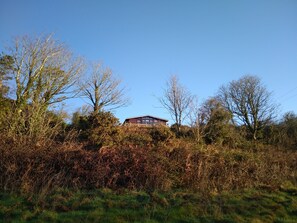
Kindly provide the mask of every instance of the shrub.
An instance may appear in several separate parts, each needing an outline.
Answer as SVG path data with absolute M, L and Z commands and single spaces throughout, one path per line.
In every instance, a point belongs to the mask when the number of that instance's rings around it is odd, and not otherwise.
M 160 125 L 161 126 L 155 126 L 149 129 L 149 132 L 153 142 L 156 145 L 161 144 L 165 145 L 164 144 L 168 143 L 168 141 L 175 137 L 173 133 L 168 127 Z
M 120 124 L 118 119 L 110 112 L 100 112 L 97 114 L 93 115 L 89 116 L 89 117 L 88 121 L 90 125 L 90 129 L 86 132 L 88 132 L 88 141 L 92 144 L 100 147 L 105 146 L 109 146 L 117 143 L 120 139 L 118 126 Z
M 101 111 L 96 114 L 92 114 L 88 116 L 82 116 L 76 117 L 76 121 L 71 125 L 79 131 L 79 138 L 81 142 L 85 142 L 89 147 L 99 148 L 103 146 L 110 146 L 116 144 L 120 141 L 120 136 L 119 121 L 111 112 L 107 112 Z
M 189 126 L 183 125 L 182 125 L 178 127 L 178 125 L 177 124 L 173 124 L 170 128 L 170 130 L 174 133 L 176 137 L 181 138 L 186 138 L 191 136 L 191 128 Z
M 122 139 L 121 144 L 124 145 L 144 146 L 147 146 L 152 144 L 152 138 L 149 132 L 149 128 L 145 127 L 131 126 L 122 126 L 121 129 L 121 137 Z

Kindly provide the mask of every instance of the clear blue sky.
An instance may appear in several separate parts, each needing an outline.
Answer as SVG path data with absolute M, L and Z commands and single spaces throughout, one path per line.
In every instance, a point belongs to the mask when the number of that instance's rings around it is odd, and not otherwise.
M 280 104 L 281 113 L 288 111 L 293 111 L 297 114 L 297 0 L 203 0 L 92 0 L 0 0 L 0 52 L 13 36 L 26 34 L 55 33 L 55 38 L 64 42 L 77 54 L 91 60 L 102 60 L 121 78 L 128 89 L 127 95 L 131 98 L 132 102 L 128 107 L 118 109 L 115 114 L 122 121 L 127 117 L 149 114 L 170 119 L 169 115 L 160 105 L 156 97 L 161 95 L 166 81 L 171 74 L 177 74 L 182 82 L 192 93 L 197 95 L 200 102 L 216 93 L 220 86 L 240 77 L 245 74 L 251 74 L 258 75 L 269 90 L 274 92 L 273 96 L 276 102 Z M 67 105 L 70 112 L 84 103 L 80 100 L 72 100 Z

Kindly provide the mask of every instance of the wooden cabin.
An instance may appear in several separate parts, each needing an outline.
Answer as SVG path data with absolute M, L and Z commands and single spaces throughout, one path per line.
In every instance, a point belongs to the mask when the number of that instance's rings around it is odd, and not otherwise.
M 148 126 L 164 125 L 167 126 L 167 124 L 168 120 L 161 118 L 153 116 L 148 115 L 144 115 L 146 116 L 133 117 L 125 119 L 124 123 L 122 124 L 125 125 Z

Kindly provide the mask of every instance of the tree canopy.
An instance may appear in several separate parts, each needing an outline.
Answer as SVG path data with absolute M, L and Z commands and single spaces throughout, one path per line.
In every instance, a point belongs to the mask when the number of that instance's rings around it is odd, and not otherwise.
M 124 94 L 125 88 L 121 86 L 121 80 L 115 77 L 111 69 L 102 65 L 100 62 L 92 64 L 90 73 L 91 72 L 90 76 L 86 77 L 80 85 L 81 92 L 83 97 L 86 97 L 89 101 L 93 109 L 93 112 L 96 114 L 104 108 L 109 109 L 113 109 L 121 107 L 127 105 L 128 101 Z
M 260 131 L 276 116 L 276 110 L 277 106 L 272 102 L 272 93 L 268 91 L 266 87 L 262 85 L 260 78 L 256 76 L 249 75 L 245 75 L 239 79 L 232 81 L 228 84 L 221 87 L 219 91 L 218 98 L 224 107 L 230 111 L 233 115 L 233 121 L 238 123 L 246 125 L 253 139 L 256 140 L 259 136 Z
M 64 100 L 74 95 L 71 88 L 78 79 L 83 69 L 83 62 L 81 59 L 74 57 L 71 51 L 67 48 L 65 44 L 61 43 L 53 38 L 52 35 L 44 35 L 36 38 L 26 36 L 15 38 L 11 46 L 4 52 L 4 56 L 1 57 L 1 76 L 10 75 L 15 84 L 16 88 L 14 92 L 16 100 L 16 106 L 21 109 L 28 104 L 30 104 L 46 108 L 50 105 Z

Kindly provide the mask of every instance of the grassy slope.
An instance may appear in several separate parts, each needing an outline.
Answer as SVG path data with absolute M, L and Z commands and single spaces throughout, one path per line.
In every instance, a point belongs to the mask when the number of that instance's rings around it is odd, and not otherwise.
M 152 193 L 128 191 L 119 193 L 106 189 L 93 191 L 75 192 L 67 190 L 59 190 L 52 194 L 45 197 L 31 197 L 31 198 L 4 193 L 0 194 L 0 221 L 5 222 L 293 222 L 297 222 L 297 188 L 289 185 L 277 191 L 270 192 L 266 190 L 249 190 L 211 195 L 206 197 L 192 192 L 179 191 L 164 193 Z

